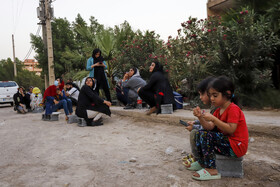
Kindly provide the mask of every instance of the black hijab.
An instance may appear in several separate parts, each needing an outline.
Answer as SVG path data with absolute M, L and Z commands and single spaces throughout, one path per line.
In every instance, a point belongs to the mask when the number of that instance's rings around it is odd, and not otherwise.
M 163 66 L 157 61 L 152 62 L 155 63 L 155 66 L 152 73 L 159 71 L 159 72 L 163 72 Z
M 94 64 L 99 62 L 103 62 L 104 60 L 104 59 L 101 54 L 102 54 L 100 49 L 96 48 L 98 49 L 94 49 L 92 53 L 92 57 L 94 60 Z M 97 58 L 94 56 L 98 53 L 100 53 L 100 56 Z
M 85 85 L 88 86 L 86 83 L 86 82 L 88 79 L 92 79 L 93 84 L 92 87 L 89 87 L 93 90 L 95 90 L 96 86 L 96 84 L 95 79 L 91 77 L 87 77 L 85 81 Z

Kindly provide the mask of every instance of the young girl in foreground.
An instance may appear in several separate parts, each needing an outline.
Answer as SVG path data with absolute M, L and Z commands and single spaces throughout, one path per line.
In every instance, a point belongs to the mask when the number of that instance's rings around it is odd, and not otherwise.
M 246 154 L 248 146 L 248 131 L 244 115 L 240 108 L 236 105 L 237 101 L 234 92 L 234 85 L 227 77 L 221 76 L 210 83 L 208 87 L 208 92 L 212 105 L 219 107 L 213 114 L 207 113 L 202 114 L 200 109 L 198 112 L 198 117 L 204 119 L 209 122 L 206 127 L 203 128 L 207 130 L 201 130 L 196 133 L 196 144 L 199 156 L 198 161 L 192 163 L 188 170 L 198 171 L 191 177 L 197 180 L 207 180 L 220 179 L 221 177 L 216 168 L 216 163 L 215 152 L 223 155 L 235 157 L 240 157 Z M 217 126 L 218 132 L 210 131 Z

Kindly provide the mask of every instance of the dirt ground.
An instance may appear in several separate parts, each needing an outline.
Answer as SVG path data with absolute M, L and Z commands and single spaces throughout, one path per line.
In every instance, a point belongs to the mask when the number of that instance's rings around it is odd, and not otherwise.
M 11 186 L 59 186 L 63 187 L 103 186 L 107 187 L 118 186 L 162 186 L 182 187 L 195 186 L 230 186 L 234 187 L 241 186 L 280 186 L 280 126 L 259 126 L 252 124 L 248 125 L 250 136 L 249 150 L 244 159 L 244 178 L 222 178 L 222 180 L 201 182 L 191 179 L 192 172 L 187 170 L 182 164 L 182 153 L 190 152 L 189 137 L 189 132 L 181 125 L 152 121 L 142 118 L 126 117 L 114 114 L 110 117 L 104 117 L 104 126 L 94 127 L 79 127 L 75 124 L 67 124 L 64 119 L 64 114 L 60 114 L 60 120 L 55 122 L 41 121 L 41 114 L 34 114 L 30 113 L 23 115 L 14 112 L 12 107 L 0 105 L 0 187 Z

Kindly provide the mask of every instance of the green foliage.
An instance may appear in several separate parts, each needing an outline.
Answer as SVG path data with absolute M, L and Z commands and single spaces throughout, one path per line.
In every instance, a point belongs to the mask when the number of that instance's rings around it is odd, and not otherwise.
M 219 20 L 211 20 L 203 19 L 199 20 L 195 18 L 190 17 L 188 21 L 181 23 L 182 29 L 178 29 L 178 36 L 175 38 L 169 37 L 167 44 L 166 44 L 170 54 L 170 65 L 171 69 L 170 71 L 172 84 L 176 87 L 182 87 L 178 91 L 191 98 L 194 96 L 196 88 L 197 83 L 202 79 L 212 74 L 208 69 L 209 64 L 218 61 L 218 54 L 217 50 L 218 46 L 218 37 L 216 34 L 217 30 L 222 31 Z M 184 80 L 183 83 L 180 81 Z
M 228 14 L 225 21 L 219 17 L 214 16 L 204 20 L 198 20 L 195 18 L 191 18 L 186 22 L 182 23 L 183 28 L 178 30 L 178 35 L 175 39 L 169 38 L 167 45 L 172 57 L 170 63 L 172 66 L 172 81 L 179 86 L 181 80 L 185 79 L 184 87 L 187 87 L 184 94 L 191 98 L 195 95 L 196 86 L 199 81 L 210 75 L 216 76 L 225 75 L 231 78 L 235 83 L 237 92 L 245 94 L 251 94 L 271 87 L 271 70 L 273 63 L 273 53 L 280 44 L 279 38 L 273 33 L 269 26 L 266 18 L 260 16 L 259 19 L 255 19 L 254 12 L 243 8 L 241 11 L 233 11 Z
M 17 77 L 15 79 L 18 85 L 22 86 L 26 89 L 30 87 L 31 86 L 40 88 L 42 91 L 44 88 L 44 80 L 40 77 L 35 74 L 35 72 L 31 72 L 27 70 L 21 70 L 23 71 L 19 71 Z
M 166 49 L 164 48 L 163 41 L 160 40 L 158 35 L 156 35 L 154 31 L 146 31 L 144 34 L 138 31 L 134 36 L 128 36 L 127 40 L 123 40 L 122 44 L 120 45 L 121 49 L 113 60 L 113 64 L 114 62 L 118 71 L 115 76 L 122 77 L 125 72 L 129 70 L 129 68 L 134 67 L 138 68 L 142 77 L 147 79 L 149 75 L 148 72 L 148 68 L 150 64 L 153 60 L 158 60 L 163 63 L 167 60 L 166 57 Z
M 6 60 L 1 60 L 0 63 L 0 80 L 3 81 L 8 81 L 15 80 L 14 73 L 14 65 L 11 59 L 9 58 Z
M 18 85 L 27 88 L 31 86 L 35 86 L 40 88 L 41 89 L 45 88 L 44 87 L 44 81 L 38 76 L 33 72 L 23 69 L 23 63 L 16 59 L 17 76 L 15 78 L 14 73 L 14 66 L 12 61 L 9 57 L 7 60 L 1 60 L 0 63 L 0 80 L 3 81 L 3 80 L 8 81 L 16 81 Z
M 280 99 L 279 94 L 280 96 L 280 92 L 279 90 L 271 89 L 267 89 L 255 93 L 251 95 L 242 94 L 241 97 L 241 101 L 244 106 L 256 108 L 272 107 L 273 108 L 280 108 Z
M 181 24 L 182 28 L 178 29 L 178 36 L 174 38 L 170 37 L 166 43 L 159 39 L 159 36 L 153 31 L 133 31 L 130 25 L 126 21 L 122 24 L 113 28 L 106 28 L 93 17 L 90 18 L 90 23 L 88 26 L 79 13 L 72 25 L 65 19 L 58 18 L 54 20 L 52 24 L 53 30 L 53 41 L 55 68 L 56 77 L 64 75 L 66 79 L 70 77 L 76 80 L 80 80 L 88 75 L 89 72 L 85 70 L 87 60 L 91 55 L 93 49 L 100 48 L 108 66 L 107 73 L 111 87 L 115 84 L 116 78 L 122 78 L 123 74 L 133 66 L 139 69 L 142 77 L 147 80 L 149 76 L 149 66 L 152 61 L 157 60 L 164 66 L 165 70 L 169 74 L 169 78 L 174 89 L 190 99 L 197 99 L 196 86 L 200 81 L 208 76 L 214 76 L 225 75 L 231 78 L 235 83 L 237 93 L 243 94 L 241 100 L 245 103 L 254 100 L 246 99 L 246 96 L 259 93 L 263 90 L 269 90 L 272 84 L 271 77 L 271 71 L 275 63 L 276 49 L 280 49 L 279 30 L 279 12 L 280 2 L 273 7 L 271 5 L 272 0 L 265 2 L 260 2 L 249 0 L 245 4 L 250 7 L 255 7 L 256 11 L 254 9 L 246 7 L 239 10 L 230 10 L 224 17 L 210 17 L 207 19 L 190 18 Z M 43 69 L 43 73 L 47 73 L 47 60 L 42 39 L 31 34 L 32 43 L 37 54 L 36 58 Z

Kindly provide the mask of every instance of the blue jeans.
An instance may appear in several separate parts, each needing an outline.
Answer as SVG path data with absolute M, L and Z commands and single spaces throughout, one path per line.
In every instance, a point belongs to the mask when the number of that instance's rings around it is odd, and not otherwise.
M 52 106 L 52 112 L 54 112 L 58 110 L 58 109 L 62 109 L 63 108 L 66 115 L 69 115 L 69 112 L 67 104 L 68 104 L 66 100 L 64 99 L 62 100 L 60 100 L 59 103 Z
M 70 101 L 67 102 L 65 99 L 60 100 L 58 104 L 55 105 L 53 101 L 54 98 L 50 96 L 49 95 L 46 99 L 46 109 L 45 114 L 47 115 L 51 114 L 59 109 L 62 109 L 63 108 L 66 115 L 68 115 L 73 112 L 72 105 L 72 104 L 71 100 L 69 99 Z M 69 105 L 69 109 L 68 107 Z
M 65 101 L 67 101 L 67 105 L 69 113 L 72 114 L 73 113 L 72 102 L 70 98 L 66 98 L 68 99 Z
M 123 90 L 117 89 L 116 88 L 117 98 L 118 100 L 125 105 L 129 104 L 128 93 L 129 89 L 127 88 L 123 88 Z

